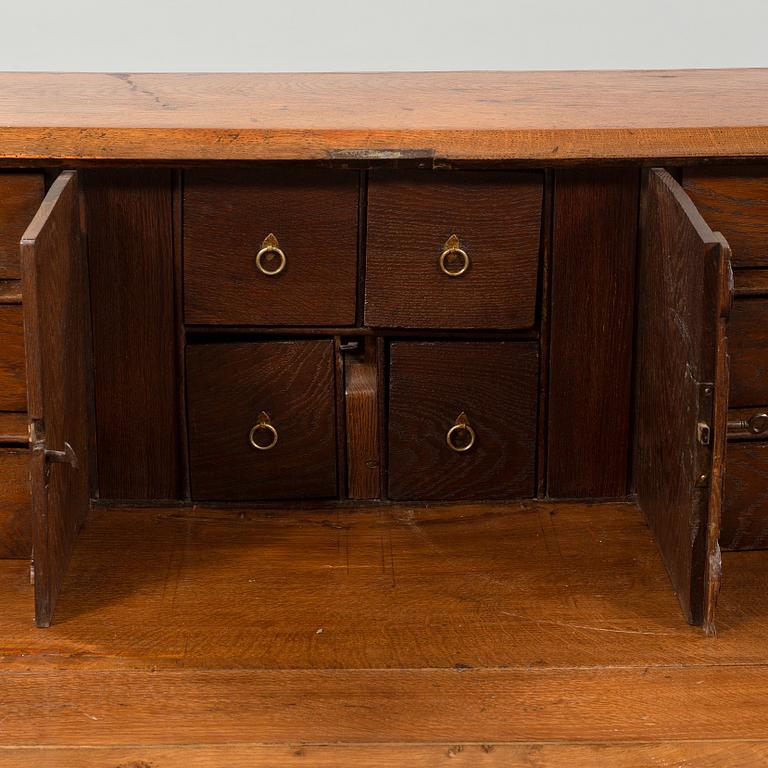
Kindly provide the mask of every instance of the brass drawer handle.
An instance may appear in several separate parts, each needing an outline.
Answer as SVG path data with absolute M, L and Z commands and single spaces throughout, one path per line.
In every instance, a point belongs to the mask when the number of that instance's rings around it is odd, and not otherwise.
M 249 435 L 249 441 L 252 446 L 258 450 L 265 451 L 274 448 L 278 441 L 278 433 L 275 427 L 271 424 L 269 415 L 266 412 L 262 411 L 259 416 L 257 423 L 251 429 Z M 267 432 L 270 436 L 269 442 L 264 444 L 257 442 L 256 437 L 258 432 Z
M 279 274 L 285 269 L 287 262 L 286 256 L 279 246 L 278 240 L 274 234 L 270 233 L 264 240 L 261 247 L 256 256 L 256 265 L 260 272 L 267 276 L 274 276 Z M 273 268 L 267 268 L 263 262 L 271 263 L 277 258 L 277 265 Z
M 447 444 L 453 451 L 461 453 L 469 450 L 474 446 L 476 439 L 476 434 L 474 430 L 470 425 L 465 412 L 461 412 L 457 418 L 454 424 L 448 431 L 446 435 L 446 440 Z M 459 438 L 464 434 L 464 442 L 458 442 Z
M 439 266 L 442 272 L 451 277 L 457 277 L 463 275 L 470 268 L 470 259 L 467 253 L 462 247 L 457 235 L 453 234 L 446 242 L 439 259 Z

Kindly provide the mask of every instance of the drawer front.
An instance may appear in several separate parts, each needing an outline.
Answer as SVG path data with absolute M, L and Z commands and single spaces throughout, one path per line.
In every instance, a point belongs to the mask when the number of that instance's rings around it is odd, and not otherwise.
M 26 409 L 27 400 L 26 391 L 26 374 L 23 327 L 22 306 L 18 304 L 0 304 L 0 410 L 9 411 L 22 411 Z
M 538 366 L 538 345 L 533 342 L 393 342 L 390 347 L 389 437 L 389 496 L 394 499 L 478 499 L 531 497 L 534 492 Z
M 768 298 L 742 298 L 735 300 L 729 320 L 728 333 L 730 357 L 730 406 L 736 408 L 764 405 L 768 400 Z
M 20 275 L 20 241 L 24 232 L 34 216 L 43 198 L 44 192 L 44 182 L 43 175 L 38 173 L 32 174 L 0 173 L 0 279 L 18 279 Z
M 332 340 L 197 344 L 186 351 L 188 400 L 191 486 L 193 498 L 199 500 L 252 500 L 331 497 L 337 494 L 337 470 L 334 349 Z M 251 444 L 251 436 L 254 441 L 262 450 Z
M 358 240 L 359 178 L 358 172 L 300 171 L 217 171 L 195 170 L 186 173 L 184 196 L 184 258 L 185 322 L 192 324 L 222 324 L 288 326 L 343 326 L 355 323 Z
M 0 449 L 0 558 L 30 558 L 32 546 L 32 517 L 29 478 L 30 450 L 25 449 Z
M 722 233 L 731 247 L 733 265 L 739 267 L 768 266 L 768 166 L 758 167 L 730 167 L 688 169 L 684 171 L 683 186 L 711 228 Z
M 727 445 L 726 467 L 721 532 L 721 546 L 726 549 L 755 549 L 768 547 L 768 453 L 768 441 L 731 441 Z
M 373 327 L 440 328 L 487 328 L 510 329 L 531 327 L 535 323 L 543 183 L 541 175 L 499 172 L 460 172 L 430 173 L 372 172 L 368 190 L 365 322 Z

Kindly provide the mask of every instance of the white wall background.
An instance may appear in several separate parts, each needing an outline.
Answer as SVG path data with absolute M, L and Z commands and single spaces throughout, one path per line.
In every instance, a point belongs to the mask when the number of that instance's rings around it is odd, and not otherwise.
M 297 71 L 732 67 L 768 66 L 768 0 L 425 0 L 283 0 L 25 0 L 0 0 L 0 70 L 153 71 Z

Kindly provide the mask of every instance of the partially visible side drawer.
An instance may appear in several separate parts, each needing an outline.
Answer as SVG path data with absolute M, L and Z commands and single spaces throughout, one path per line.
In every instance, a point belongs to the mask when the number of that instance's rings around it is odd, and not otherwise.
M 685 169 L 682 185 L 711 228 L 722 233 L 731 247 L 733 264 L 737 267 L 768 266 L 768 166 L 750 167 L 709 167 Z
M 0 279 L 16 279 L 20 277 L 20 252 L 19 243 L 24 232 L 34 216 L 44 196 L 44 179 L 41 173 L 0 173 Z
M 29 481 L 29 469 L 30 451 L 26 449 L 16 449 L 0 448 L 0 558 L 27 558 L 31 556 L 32 540 L 32 526 L 31 499 Z
M 513 329 L 530 327 L 535 324 L 543 191 L 543 176 L 531 173 L 466 171 L 428 172 L 373 171 L 369 182 L 367 216 L 367 255 L 365 289 L 365 322 L 373 327 Z
M 768 547 L 768 441 L 730 441 L 727 446 L 725 485 L 721 530 L 721 546 L 725 549 L 758 549 Z
M 737 298 L 734 302 L 729 321 L 728 335 L 730 358 L 730 392 L 729 407 L 736 408 L 756 406 L 768 403 L 768 298 Z
M 24 411 L 27 405 L 26 388 L 26 374 L 22 310 L 21 304 L 0 304 L 0 411 Z

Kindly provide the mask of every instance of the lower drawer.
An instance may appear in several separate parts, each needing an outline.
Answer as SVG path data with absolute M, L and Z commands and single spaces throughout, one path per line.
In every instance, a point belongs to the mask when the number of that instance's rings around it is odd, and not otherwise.
M 26 376 L 22 308 L 21 304 L 0 304 L 0 411 L 24 411 L 26 407 Z
M 768 441 L 730 441 L 727 446 L 725 485 L 721 530 L 721 546 L 725 549 L 758 549 L 768 547 Z
M 538 344 L 534 342 L 393 342 L 390 346 L 390 355 L 388 488 L 391 499 L 442 499 L 446 500 L 532 497 L 534 492 L 538 367 Z
M 0 449 L 0 558 L 30 558 L 32 545 L 32 521 L 29 471 L 30 451 L 26 449 L 5 449 Z
M 191 494 L 194 500 L 260 500 L 333 497 L 337 494 L 337 459 L 335 393 L 335 356 L 333 340 L 311 340 L 201 344 L 188 347 L 186 351 Z

